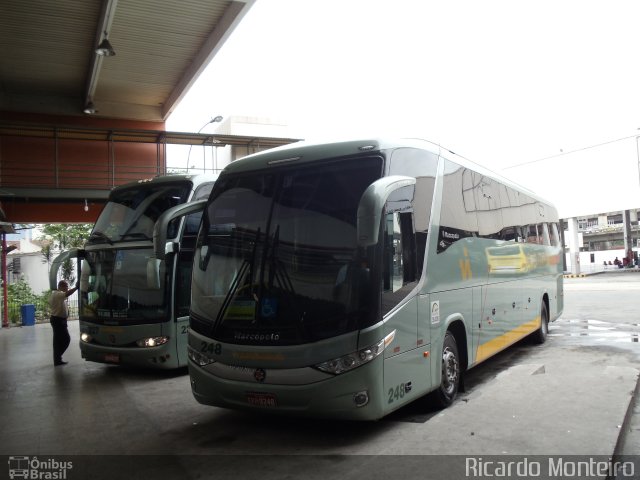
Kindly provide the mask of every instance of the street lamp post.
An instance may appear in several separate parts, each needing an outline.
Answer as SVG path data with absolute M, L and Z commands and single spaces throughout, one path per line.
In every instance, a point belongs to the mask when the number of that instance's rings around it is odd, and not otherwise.
M 200 128 L 197 132 L 199 134 L 208 124 L 221 122 L 223 119 L 223 117 L 219 115 L 214 117 L 213 117 L 205 123 Z M 187 174 L 189 171 L 190 166 L 189 164 L 191 151 L 193 146 L 193 144 L 191 144 L 189 149 L 187 161 Z M 203 173 L 205 172 L 206 168 L 206 155 L 207 154 L 203 155 Z

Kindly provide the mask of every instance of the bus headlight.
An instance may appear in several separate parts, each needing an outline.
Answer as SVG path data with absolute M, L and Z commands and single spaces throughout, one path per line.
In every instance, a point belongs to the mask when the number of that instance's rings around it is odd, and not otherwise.
M 198 365 L 202 367 L 215 362 L 216 360 L 203 353 L 198 351 L 192 347 L 188 345 L 188 358 L 192 361 Z
M 365 364 L 371 361 L 381 354 L 384 350 L 393 340 L 395 336 L 395 330 L 376 344 L 359 350 L 355 352 L 313 366 L 322 371 L 336 375 L 346 372 Z
M 136 344 L 140 347 L 154 347 L 159 346 L 165 344 L 169 341 L 169 337 L 163 336 L 159 336 L 161 337 L 156 337 L 144 338 L 136 341 Z
M 80 338 L 82 342 L 89 343 L 92 341 L 92 336 L 87 333 L 81 333 Z

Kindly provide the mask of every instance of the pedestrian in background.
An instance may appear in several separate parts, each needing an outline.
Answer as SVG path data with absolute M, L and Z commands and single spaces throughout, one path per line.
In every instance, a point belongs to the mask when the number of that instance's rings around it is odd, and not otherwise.
M 70 344 L 70 337 L 67 324 L 68 311 L 67 298 L 75 292 L 78 288 L 77 286 L 70 290 L 67 281 L 61 280 L 58 284 L 58 289 L 52 291 L 49 301 L 51 309 L 51 315 L 50 320 L 53 330 L 53 360 L 54 366 L 66 365 L 68 362 L 62 360 L 62 356 Z

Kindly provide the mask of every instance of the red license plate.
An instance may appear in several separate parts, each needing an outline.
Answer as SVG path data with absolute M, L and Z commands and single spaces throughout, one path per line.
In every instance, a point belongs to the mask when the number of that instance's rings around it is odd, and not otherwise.
M 249 405 L 268 408 L 272 408 L 277 407 L 277 401 L 275 395 L 269 393 L 247 392 L 246 397 Z
M 120 358 L 119 354 L 105 354 L 104 359 L 105 362 L 112 363 L 120 363 Z

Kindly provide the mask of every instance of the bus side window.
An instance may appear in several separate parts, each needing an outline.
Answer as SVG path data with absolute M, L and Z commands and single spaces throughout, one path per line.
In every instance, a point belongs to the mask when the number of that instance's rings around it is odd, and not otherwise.
M 391 213 L 386 215 L 383 242 L 383 291 L 393 291 L 392 285 L 393 283 L 393 273 L 396 266 L 394 265 L 396 258 L 396 248 L 400 247 L 396 243 L 395 218 L 395 214 Z
M 186 216 L 186 221 L 184 235 L 197 235 L 199 227 L 202 216 L 202 212 L 196 212 Z M 214 183 L 209 183 L 199 186 L 195 193 L 192 200 L 195 201 L 204 199 L 208 198 L 212 190 Z
M 402 253 L 403 275 L 403 286 L 416 281 L 418 276 L 417 272 L 416 251 L 416 237 L 413 224 L 413 214 L 409 212 L 404 213 L 398 213 L 401 235 Z
M 409 212 L 394 212 L 386 215 L 384 242 L 383 289 L 387 292 L 395 293 L 407 285 L 417 281 L 418 273 L 416 257 L 416 241 L 413 223 L 413 215 Z

